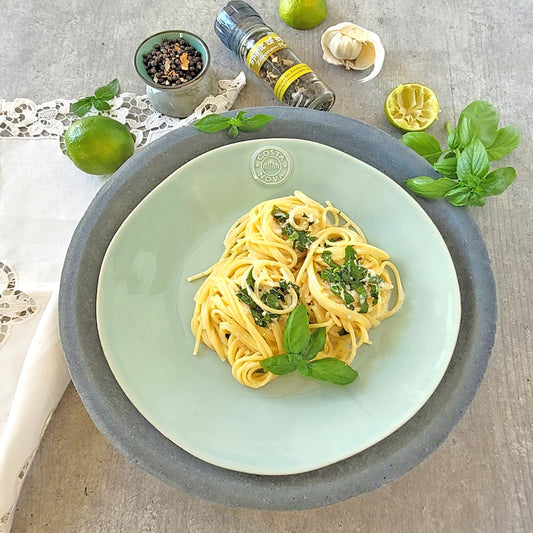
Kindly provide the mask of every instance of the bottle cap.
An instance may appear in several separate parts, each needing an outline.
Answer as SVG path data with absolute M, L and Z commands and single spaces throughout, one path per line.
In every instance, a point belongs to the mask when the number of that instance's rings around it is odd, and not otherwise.
M 250 5 L 243 1 L 237 0 L 231 1 L 221 10 L 216 19 L 214 27 L 216 34 L 228 49 L 238 52 L 237 48 L 242 38 L 252 26 L 264 23 L 260 16 Z

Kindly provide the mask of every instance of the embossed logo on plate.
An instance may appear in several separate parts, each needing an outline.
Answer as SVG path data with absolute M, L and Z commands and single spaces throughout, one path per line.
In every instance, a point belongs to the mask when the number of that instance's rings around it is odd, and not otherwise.
M 250 165 L 252 176 L 255 180 L 265 185 L 277 185 L 285 181 L 289 176 L 292 170 L 292 163 L 290 157 L 286 151 L 280 148 L 273 146 L 268 146 L 262 148 L 254 153 L 251 158 Z

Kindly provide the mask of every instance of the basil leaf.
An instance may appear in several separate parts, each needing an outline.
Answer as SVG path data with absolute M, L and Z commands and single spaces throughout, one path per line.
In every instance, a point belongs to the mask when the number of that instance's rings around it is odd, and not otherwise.
M 457 158 L 457 175 L 460 180 L 469 175 L 480 177 L 485 176 L 489 170 L 489 162 L 487 152 L 482 142 L 478 139 L 474 139 Z
M 348 305 L 353 303 L 355 300 L 353 296 L 348 292 L 345 291 L 343 297 L 345 304 L 347 304 L 347 308 L 348 306 Z
M 197 121 L 192 125 L 199 130 L 206 133 L 212 133 L 226 129 L 230 126 L 230 119 L 216 114 L 210 114 Z
M 495 161 L 500 159 L 518 147 L 520 143 L 520 132 L 513 126 L 507 126 L 498 130 L 497 130 L 495 139 L 492 145 L 486 149 L 490 161 Z
M 277 375 L 285 375 L 292 372 L 297 369 L 297 365 L 293 362 L 292 362 L 287 354 L 280 354 L 280 355 L 267 358 L 260 361 L 260 364 L 263 369 Z
M 283 345 L 286 352 L 295 353 L 300 353 L 306 348 L 310 340 L 309 323 L 307 315 L 306 306 L 302 304 L 300 304 L 290 313 L 283 334 Z
M 112 108 L 111 107 L 105 100 L 103 100 L 97 98 L 93 98 L 92 102 L 95 108 L 99 111 L 106 111 Z
M 471 120 L 466 116 L 459 121 L 457 128 L 457 135 L 459 140 L 460 146 L 467 146 L 475 137 L 473 129 L 471 126 Z
M 464 206 L 469 205 L 469 195 L 471 188 L 463 185 L 458 185 L 446 193 L 444 197 L 447 201 L 453 205 L 458 206 Z
M 457 181 L 447 178 L 434 179 L 426 176 L 420 176 L 422 177 L 411 178 L 405 181 L 406 186 L 413 192 L 419 196 L 430 199 L 434 199 L 443 198 L 448 191 L 457 185 Z
M 92 106 L 93 97 L 85 97 L 76 102 L 70 104 L 70 111 L 80 117 L 84 116 L 87 113 L 91 110 Z
M 98 88 L 95 92 L 95 98 L 103 100 L 109 100 L 118 94 L 119 90 L 119 84 L 118 79 L 114 79 L 108 84 L 102 87 Z
M 310 376 L 311 373 L 307 362 L 303 360 L 299 360 L 297 364 L 297 371 L 306 376 Z
M 255 280 L 253 276 L 253 266 L 249 271 L 247 276 L 246 281 L 249 287 L 250 287 L 253 289 L 255 285 Z
M 270 122 L 275 116 L 271 116 L 263 114 L 257 114 L 250 117 L 243 116 L 240 120 L 241 122 L 238 127 L 241 131 L 248 132 L 256 131 L 260 129 Z
M 459 137 L 459 133 L 457 128 L 454 128 L 449 132 L 447 140 L 447 143 L 450 149 L 454 150 L 458 149 L 461 145 L 461 142 Z
M 503 167 L 491 171 L 481 182 L 479 186 L 480 193 L 484 196 L 499 195 L 513 182 L 516 176 L 516 170 L 512 167 Z
M 347 246 L 345 249 L 345 253 L 344 257 L 345 263 L 356 260 L 356 255 L 354 250 L 352 246 Z
M 334 358 L 323 358 L 307 363 L 307 367 L 310 377 L 340 385 L 346 385 L 352 383 L 357 378 L 358 374 L 355 370 L 341 360 Z
M 233 125 L 231 125 L 228 131 L 228 133 L 229 137 L 234 138 L 238 136 L 239 132 L 239 130 L 237 126 Z
M 110 106 L 106 101 L 114 97 L 119 91 L 119 84 L 117 79 L 113 79 L 108 85 L 99 88 L 95 91 L 95 95 L 83 98 L 80 100 L 70 105 L 70 111 L 81 117 L 90 111 L 93 106 L 100 111 L 106 111 L 112 108 Z
M 280 304 L 279 301 L 279 293 L 273 289 L 273 290 L 263 294 L 261 297 L 262 302 L 267 306 L 273 309 L 280 310 L 282 309 Z
M 321 256 L 323 260 L 328 266 L 334 270 L 338 270 L 340 268 L 332 259 L 332 252 L 328 250 L 325 250 L 321 255 Z
M 271 215 L 281 224 L 287 222 L 289 218 L 289 214 L 288 213 L 281 210 L 278 206 L 274 206 Z
M 434 169 L 438 171 L 442 175 L 448 178 L 456 178 L 457 158 L 454 156 L 450 157 L 444 158 L 437 162 L 433 164 Z
M 471 103 L 464 108 L 459 118 L 458 124 L 461 140 L 464 146 L 467 146 L 468 142 L 464 142 L 463 136 L 467 131 L 470 139 L 479 138 L 485 147 L 491 146 L 495 140 L 498 127 L 499 117 L 497 110 L 488 102 L 480 100 Z
M 401 138 L 401 142 L 408 146 L 425 159 L 431 164 L 435 163 L 442 153 L 440 145 L 436 138 L 424 132 L 410 132 L 405 134 Z
M 320 352 L 324 349 L 326 338 L 326 327 L 319 327 L 313 331 L 313 332 L 310 336 L 309 342 L 303 354 L 303 359 L 307 361 L 312 359 Z
M 485 202 L 481 195 L 475 191 L 471 191 L 469 195 L 469 203 L 466 205 L 475 206 L 481 206 L 485 205 Z

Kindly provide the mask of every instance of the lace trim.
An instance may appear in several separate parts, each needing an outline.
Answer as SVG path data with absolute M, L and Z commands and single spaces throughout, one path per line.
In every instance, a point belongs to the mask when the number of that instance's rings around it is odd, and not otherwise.
M 225 112 L 231 109 L 246 80 L 242 71 L 234 80 L 219 80 L 219 95 L 207 97 L 190 116 L 184 119 L 173 118 L 160 113 L 151 106 L 146 95 L 138 96 L 132 93 L 122 93 L 109 102 L 111 109 L 106 114 L 127 125 L 136 138 L 136 146 L 140 148 L 171 130 L 190 124 L 206 114 Z M 13 101 L 0 100 L 0 138 L 61 138 L 64 132 L 78 117 L 69 111 L 70 104 L 75 100 L 58 99 L 38 105 L 31 100 L 20 98 Z
M 34 299 L 24 292 L 16 288 L 17 279 L 15 271 L 5 263 L 0 260 L 0 348 L 5 344 L 9 335 L 13 325 L 24 322 L 31 318 L 37 311 L 37 305 Z

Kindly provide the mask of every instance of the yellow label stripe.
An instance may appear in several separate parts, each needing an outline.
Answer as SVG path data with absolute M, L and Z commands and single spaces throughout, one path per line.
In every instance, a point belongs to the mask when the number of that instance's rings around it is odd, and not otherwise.
M 276 98 L 280 101 L 282 101 L 284 95 L 289 86 L 300 77 L 305 74 L 313 72 L 311 68 L 307 65 L 302 63 L 293 66 L 283 73 L 280 77 L 276 83 L 274 87 L 274 94 Z
M 246 64 L 257 76 L 265 61 L 274 53 L 289 46 L 276 34 L 272 33 L 260 39 L 250 50 L 246 58 Z

